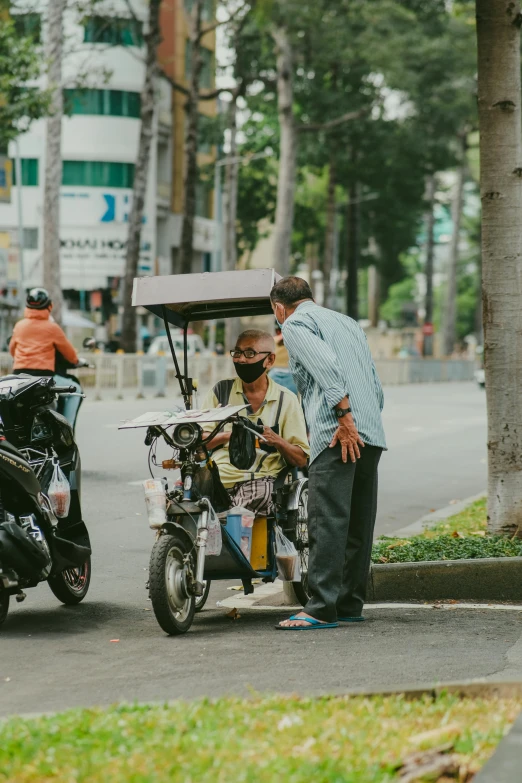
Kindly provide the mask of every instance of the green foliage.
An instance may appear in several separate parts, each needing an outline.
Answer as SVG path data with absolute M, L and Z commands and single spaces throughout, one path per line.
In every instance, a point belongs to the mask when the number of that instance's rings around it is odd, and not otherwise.
M 45 114 L 49 107 L 50 99 L 49 94 L 37 87 L 27 85 L 40 77 L 41 56 L 32 37 L 18 36 L 12 19 L 1 19 L 0 28 L 0 149 L 6 149 L 8 143 L 29 128 L 31 122 Z
M 414 245 L 425 206 L 423 201 L 426 173 L 455 164 L 456 137 L 464 128 L 475 124 L 475 32 L 466 15 L 451 15 L 444 0 L 321 0 L 268 0 L 257 5 L 236 58 L 237 69 L 249 79 L 256 74 L 256 90 L 246 93 L 246 123 L 241 152 L 271 148 L 277 158 L 279 145 L 274 43 L 270 34 L 271 24 L 283 25 L 292 42 L 294 61 L 294 114 L 298 127 L 317 127 L 313 132 L 299 132 L 298 167 L 293 253 L 296 261 L 304 256 L 306 243 L 314 242 L 322 255 L 324 244 L 326 191 L 320 198 L 313 172 L 321 182 L 333 164 L 342 202 L 355 179 L 365 197 L 360 206 L 361 267 L 376 262 L 381 273 L 382 293 L 405 276 L 399 257 Z M 259 236 L 255 222 L 274 216 L 276 173 L 272 162 L 241 168 L 239 188 L 243 195 L 238 206 L 239 234 L 243 234 L 242 246 L 252 250 Z M 360 116 L 327 131 L 319 126 L 353 110 L 362 112 Z M 266 186 L 259 181 L 263 172 L 271 177 Z M 341 235 L 341 263 L 347 241 Z M 367 247 L 377 247 L 373 257 Z
M 518 539 L 509 539 L 500 536 L 482 537 L 478 536 L 456 537 L 452 535 L 441 535 L 430 539 L 420 536 L 402 540 L 400 539 L 383 537 L 378 539 L 374 544 L 372 552 L 372 562 L 379 563 L 418 562 L 423 561 L 473 559 L 495 557 L 522 557 L 522 541 Z
M 213 700 L 176 701 L 167 705 L 124 705 L 101 709 L 76 710 L 34 718 L 9 718 L 0 725 L 0 781 L 12 783 L 54 783 L 59 780 L 80 783 L 144 783 L 210 781 L 272 783 L 276 781 L 336 783 L 391 783 L 400 779 L 400 768 L 412 752 L 452 746 L 463 768 L 479 768 L 491 754 L 522 707 L 521 697 L 495 699 L 493 708 L 487 699 L 461 698 L 456 694 L 443 693 L 410 700 L 401 695 L 324 697 L 268 696 L 251 695 L 248 699 L 230 697 Z M 354 630 L 336 632 L 352 635 Z

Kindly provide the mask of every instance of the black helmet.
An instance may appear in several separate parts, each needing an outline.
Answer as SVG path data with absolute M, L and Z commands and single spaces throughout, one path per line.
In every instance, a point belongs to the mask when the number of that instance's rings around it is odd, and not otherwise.
M 47 309 L 52 303 L 52 301 L 47 290 L 43 288 L 33 288 L 28 292 L 26 300 L 27 307 L 31 309 L 42 310 Z

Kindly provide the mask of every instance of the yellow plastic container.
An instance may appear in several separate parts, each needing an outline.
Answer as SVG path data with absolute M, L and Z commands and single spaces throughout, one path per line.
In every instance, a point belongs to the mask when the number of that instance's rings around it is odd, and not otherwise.
M 252 533 L 252 542 L 250 560 L 251 565 L 254 570 L 266 570 L 268 566 L 267 550 L 268 548 L 268 533 L 267 518 L 263 517 L 255 518 Z

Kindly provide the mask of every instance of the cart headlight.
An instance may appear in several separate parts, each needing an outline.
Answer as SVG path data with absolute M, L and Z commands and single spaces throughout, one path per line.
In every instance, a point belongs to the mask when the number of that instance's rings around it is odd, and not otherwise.
M 195 444 L 199 440 L 201 433 L 201 427 L 195 423 L 183 423 L 185 424 L 180 424 L 175 427 L 172 434 L 172 439 L 178 448 L 187 448 Z

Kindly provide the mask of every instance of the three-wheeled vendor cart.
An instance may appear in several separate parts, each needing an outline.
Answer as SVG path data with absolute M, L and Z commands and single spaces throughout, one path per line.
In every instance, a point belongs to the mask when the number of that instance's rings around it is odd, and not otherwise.
M 192 405 L 195 382 L 188 369 L 187 330 L 191 321 L 271 314 L 270 292 L 278 277 L 272 269 L 137 278 L 134 283 L 133 305 L 144 307 L 163 319 L 185 408 L 149 413 L 124 423 L 119 429 L 146 427 L 145 443 L 149 448 L 149 468 L 154 479 L 150 456 L 160 439 L 172 450 L 172 459 L 162 462 L 162 466 L 179 467 L 182 480 L 172 485 L 163 479 L 165 498 L 165 517 L 154 524 L 156 539 L 151 553 L 148 586 L 156 618 L 164 631 L 172 635 L 186 632 L 206 599 L 211 580 L 241 579 L 247 591 L 251 590 L 252 579 L 259 578 L 265 582 L 273 582 L 277 577 L 275 550 L 276 527 L 294 544 L 299 556 L 300 578 L 293 583 L 296 594 L 304 606 L 308 598 L 308 528 L 307 523 L 308 481 L 304 478 L 298 479 L 288 467 L 276 480 L 272 515 L 261 522 L 265 536 L 257 537 L 265 551 L 255 563 L 251 562 L 228 527 L 226 514 L 221 514 L 219 524 L 220 552 L 216 552 L 216 512 L 224 500 L 216 498 L 216 467 L 207 445 L 228 422 L 244 426 L 240 413 L 248 406 L 226 406 L 210 410 L 193 410 Z M 184 358 L 181 372 L 170 333 L 171 324 L 184 331 Z M 209 554 L 209 531 L 211 535 L 213 554 Z

